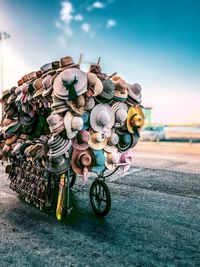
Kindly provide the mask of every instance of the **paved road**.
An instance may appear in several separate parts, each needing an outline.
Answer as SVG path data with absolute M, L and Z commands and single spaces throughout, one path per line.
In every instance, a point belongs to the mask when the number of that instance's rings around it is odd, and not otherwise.
M 88 193 L 91 180 L 84 186 L 79 179 L 72 192 L 72 201 L 74 208 L 70 217 L 61 224 L 54 218 L 21 201 L 16 194 L 9 190 L 6 178 L 1 169 L 0 176 L 0 266 L 43 266 L 92 266 L 96 267 L 141 266 L 200 266 L 200 179 L 199 164 L 164 159 L 150 158 L 145 159 L 138 156 L 135 160 L 135 166 L 126 175 L 119 173 L 110 178 L 108 183 L 112 196 L 112 208 L 107 217 L 103 219 L 97 218 L 94 214 L 90 205 Z

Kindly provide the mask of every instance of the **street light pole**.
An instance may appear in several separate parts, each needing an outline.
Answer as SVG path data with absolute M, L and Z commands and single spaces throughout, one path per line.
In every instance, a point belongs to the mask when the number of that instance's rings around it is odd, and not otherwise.
M 3 94 L 4 82 L 4 41 L 9 38 L 10 38 L 10 35 L 5 32 L 1 32 L 0 30 L 0 41 L 1 45 L 0 58 L 0 63 L 1 63 L 0 65 L 1 69 L 0 74 L 1 72 L 1 79 L 0 77 L 1 82 L 0 95 L 1 98 Z M 1 105 L 1 115 L 3 119 L 3 108 Z

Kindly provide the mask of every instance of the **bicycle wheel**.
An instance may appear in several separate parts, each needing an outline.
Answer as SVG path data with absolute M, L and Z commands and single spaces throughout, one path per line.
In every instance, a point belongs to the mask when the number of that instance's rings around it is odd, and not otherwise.
M 95 180 L 92 184 L 90 190 L 90 201 L 93 209 L 97 215 L 101 216 L 105 216 L 109 213 L 111 206 L 111 197 L 109 189 L 105 182 L 104 182 L 100 180 Z

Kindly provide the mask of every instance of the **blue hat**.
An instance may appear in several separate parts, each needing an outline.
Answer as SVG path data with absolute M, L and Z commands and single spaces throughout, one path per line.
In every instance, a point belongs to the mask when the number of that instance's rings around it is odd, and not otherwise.
M 84 121 L 83 130 L 86 130 L 90 128 L 90 116 L 88 112 L 84 112 L 83 116 L 82 114 L 83 123 Z
M 126 151 L 127 150 L 132 146 L 133 140 L 133 136 L 131 134 L 127 133 L 125 134 L 119 135 L 119 141 L 117 145 L 120 152 Z
M 95 161 L 94 165 L 92 169 L 93 172 L 100 173 L 105 169 L 105 160 L 106 162 L 105 156 L 103 150 L 93 150 L 95 157 Z

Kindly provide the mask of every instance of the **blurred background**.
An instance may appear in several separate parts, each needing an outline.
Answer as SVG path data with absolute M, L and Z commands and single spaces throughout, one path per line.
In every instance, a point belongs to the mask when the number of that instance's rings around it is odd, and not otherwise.
M 82 52 L 83 58 L 82 69 L 87 70 L 89 66 L 87 62 L 96 62 L 100 56 L 102 69 L 106 74 L 116 72 L 130 83 L 139 83 L 142 87 L 142 102 L 146 119 L 146 125 L 141 135 L 142 140 L 155 141 L 181 141 L 192 143 L 200 141 L 200 107 L 199 103 L 200 77 L 200 19 L 199 15 L 200 5 L 199 0 L 170 0 L 166 1 L 156 0 L 104 0 L 100 1 L 88 0 L 72 0 L 68 1 L 54 0 L 49 1 L 31 0 L 0 0 L 0 34 L 1 90 L 10 89 L 25 74 L 38 69 L 45 63 L 55 60 L 70 54 L 77 62 Z

